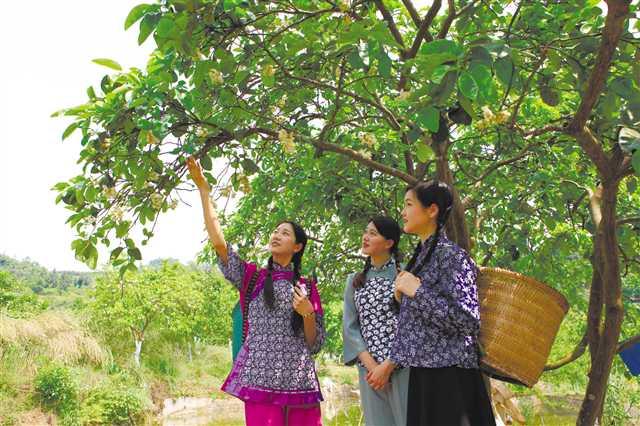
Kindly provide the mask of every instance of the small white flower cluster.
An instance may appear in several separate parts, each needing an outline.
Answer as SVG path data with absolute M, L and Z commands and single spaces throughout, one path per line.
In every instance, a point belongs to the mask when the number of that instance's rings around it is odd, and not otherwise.
M 110 213 L 111 216 L 114 221 L 119 222 L 123 219 L 124 213 L 122 209 L 120 207 L 116 206 L 117 207 L 113 207 Z
M 150 196 L 151 203 L 153 207 L 156 211 L 161 209 L 164 202 L 164 198 L 161 194 L 157 193 L 155 193 Z
M 156 145 L 160 143 L 160 140 L 154 135 L 152 131 L 147 131 L 146 134 L 146 141 L 148 145 Z
M 374 134 L 366 132 L 361 132 L 358 137 L 359 137 L 360 142 L 370 147 L 373 147 L 377 142 L 377 140 Z
M 105 150 L 105 151 L 109 149 L 111 145 L 111 139 L 109 138 L 104 138 L 100 144 L 101 148 L 101 149 Z
M 104 196 L 109 200 L 114 200 L 117 194 L 115 187 L 108 187 L 104 189 Z
M 224 81 L 224 79 L 222 74 L 219 70 L 215 69 L 211 69 L 209 72 L 209 76 L 211 80 L 214 84 L 221 85 Z
M 483 119 L 477 122 L 476 126 L 479 130 L 483 130 L 493 125 L 498 125 L 503 124 L 507 122 L 511 116 L 510 112 L 506 111 L 507 110 L 500 111 L 494 114 L 489 107 L 483 105 L 482 109 L 483 115 Z
M 282 144 L 285 151 L 290 154 L 294 152 L 296 148 L 295 143 L 294 132 L 289 132 L 285 129 L 281 129 L 278 133 L 279 140 Z
M 411 95 L 411 92 L 409 91 L 402 90 L 397 97 L 397 100 L 400 101 L 404 101 L 408 100 Z
M 365 158 L 369 160 L 372 158 L 372 154 L 368 151 L 364 150 L 359 150 L 358 153 Z
M 249 178 L 245 175 L 241 175 L 237 178 L 240 188 L 240 189 L 244 194 L 251 192 L 251 186 L 249 180 Z
M 276 72 L 276 70 L 274 66 L 270 64 L 264 66 L 262 71 L 265 76 L 270 77 L 274 76 Z

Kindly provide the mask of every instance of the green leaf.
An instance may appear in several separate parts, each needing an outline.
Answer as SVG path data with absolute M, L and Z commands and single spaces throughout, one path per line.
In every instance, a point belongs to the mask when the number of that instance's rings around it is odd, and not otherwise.
M 438 131 L 439 127 L 439 111 L 432 106 L 429 106 L 418 110 L 417 114 L 416 121 L 422 127 L 427 129 L 431 132 L 434 133 Z
M 513 80 L 514 66 L 512 60 L 510 56 L 507 56 L 497 59 L 494 64 L 496 75 L 500 81 L 505 87 L 509 87 L 510 81 L 513 86 L 512 78 Z
M 460 104 L 465 111 L 470 117 L 474 117 L 474 112 L 473 103 L 460 92 L 458 92 L 458 100 Z
M 477 83 L 469 72 L 463 71 L 460 75 L 458 79 L 458 87 L 462 94 L 470 100 L 473 101 L 477 99 L 479 89 Z
M 417 143 L 416 146 L 416 153 L 417 157 L 420 162 L 424 163 L 434 158 L 434 154 L 433 150 L 429 146 L 424 143 Z
M 366 65 L 356 49 L 351 51 L 351 52 L 347 57 L 349 64 L 353 67 L 357 69 L 365 69 Z
M 138 38 L 138 44 L 142 45 L 153 31 L 157 24 L 160 19 L 160 14 L 153 14 L 151 15 L 146 15 L 140 22 L 140 30 Z
M 157 36 L 161 38 L 169 38 L 172 36 L 174 29 L 175 25 L 175 21 L 166 16 L 163 16 L 159 21 L 157 25 L 156 32 Z
M 124 249 L 124 247 L 118 247 L 111 251 L 110 260 L 112 261 L 116 259 L 117 259 L 120 254 Z
M 145 4 L 141 4 L 134 7 L 129 13 L 125 20 L 124 29 L 126 30 L 130 27 L 142 17 L 146 11 L 151 5 Z
M 121 68 L 120 64 L 113 60 L 106 58 L 96 58 L 98 59 L 93 59 L 92 62 L 115 70 L 118 71 L 122 71 L 122 66 Z
M 211 170 L 212 168 L 212 163 L 211 159 L 207 154 L 200 159 L 200 162 L 204 170 Z
M 142 258 L 142 256 L 140 250 L 137 248 L 130 248 L 126 251 L 129 255 L 129 256 L 136 260 L 141 260 Z
M 124 221 L 119 223 L 116 227 L 116 238 L 120 238 L 124 237 L 127 233 L 129 229 L 130 222 L 128 221 Z
M 458 73 L 455 71 L 448 71 L 444 76 L 441 81 L 439 85 L 432 91 L 431 95 L 434 105 L 442 105 L 447 103 L 449 98 L 456 86 L 456 82 L 458 78 Z
M 635 171 L 636 175 L 640 176 L 640 150 L 636 150 L 632 158 L 632 164 L 633 168 Z
M 81 124 L 81 122 L 74 122 L 67 127 L 63 133 L 62 138 L 62 140 L 64 140 L 70 136 Z
M 491 84 L 492 76 L 491 69 L 484 64 L 480 63 L 476 63 L 469 69 L 470 73 L 473 77 L 477 84 L 481 87 L 485 85 Z
M 462 47 L 455 42 L 451 40 L 443 39 L 438 39 L 422 45 L 420 52 L 425 55 L 438 54 L 447 53 L 458 57 L 462 55 L 463 51 Z
M 244 158 L 241 162 L 243 169 L 247 175 L 251 175 L 256 173 L 260 170 L 254 161 L 248 158 Z
M 91 269 L 95 269 L 97 265 L 98 256 L 98 252 L 95 246 L 91 242 L 87 241 L 84 249 L 81 254 L 82 258 L 85 262 Z
M 384 78 L 391 78 L 391 73 L 392 61 L 382 47 L 378 51 L 378 71 L 380 75 Z

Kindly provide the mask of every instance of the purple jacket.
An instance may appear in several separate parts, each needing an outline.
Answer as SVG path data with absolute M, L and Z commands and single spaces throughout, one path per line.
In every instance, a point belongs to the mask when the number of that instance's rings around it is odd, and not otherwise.
M 436 368 L 455 366 L 465 368 L 478 368 L 478 358 L 477 343 L 480 326 L 479 306 L 476 281 L 478 269 L 466 252 L 441 233 L 437 246 L 429 262 L 414 274 L 421 279 L 421 284 L 413 298 L 404 295 L 401 302 L 396 336 L 392 345 L 390 357 L 393 362 L 402 366 Z M 416 263 L 418 265 L 425 256 L 434 237 L 432 236 L 424 243 Z

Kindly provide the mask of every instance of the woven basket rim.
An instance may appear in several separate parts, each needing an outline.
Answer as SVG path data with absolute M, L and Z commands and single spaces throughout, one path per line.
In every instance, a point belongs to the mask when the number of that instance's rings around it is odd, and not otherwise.
M 533 284 L 544 288 L 560 303 L 565 315 L 567 314 L 570 306 L 568 301 L 564 295 L 557 290 L 547 284 L 544 283 L 531 277 L 517 272 L 502 268 L 494 267 L 479 267 L 480 273 L 486 274 L 487 273 L 494 273 L 506 275 L 512 279 L 518 281 L 528 284 Z

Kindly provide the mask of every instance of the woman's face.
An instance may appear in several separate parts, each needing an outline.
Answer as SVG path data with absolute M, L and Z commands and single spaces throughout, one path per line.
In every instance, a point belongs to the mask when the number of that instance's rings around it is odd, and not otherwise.
M 404 200 L 404 207 L 401 214 L 404 224 L 403 228 L 404 232 L 412 234 L 419 234 L 435 224 L 438 213 L 438 209 L 437 204 L 434 203 L 427 207 L 423 206 L 416 196 L 415 191 L 411 190 L 406 192 Z
M 272 233 L 269 243 L 269 250 L 272 255 L 292 256 L 303 248 L 301 243 L 296 243 L 295 233 L 293 227 L 290 223 L 281 223 Z
M 378 231 L 373 222 L 370 222 L 365 229 L 362 238 L 362 253 L 367 256 L 378 256 L 389 252 L 395 241 L 386 238 L 381 234 Z

